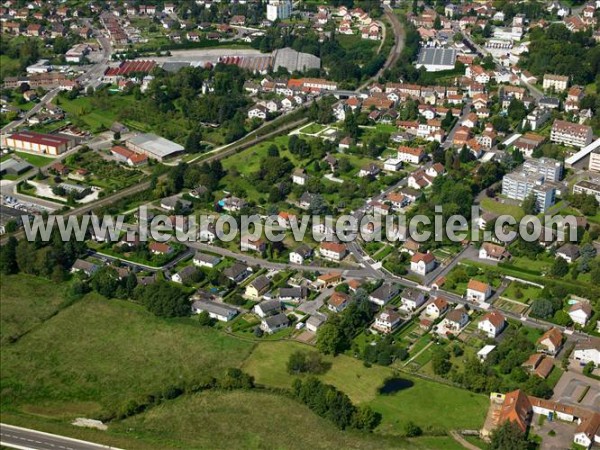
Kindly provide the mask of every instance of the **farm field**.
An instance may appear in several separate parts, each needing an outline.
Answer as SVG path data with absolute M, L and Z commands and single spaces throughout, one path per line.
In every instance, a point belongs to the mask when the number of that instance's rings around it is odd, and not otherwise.
M 2 344 L 9 342 L 29 331 L 46 320 L 58 311 L 61 304 L 64 300 L 65 284 L 59 285 L 37 277 L 25 275 L 16 275 L 12 276 L 2 275 L 0 285 L 0 293 L 2 299 L 0 321 L 0 340 Z
M 110 415 L 117 413 L 131 401 L 143 401 L 148 395 L 160 393 L 172 385 L 185 386 L 196 382 L 206 375 L 219 375 L 225 368 L 238 366 L 251 350 L 252 344 L 225 336 L 193 325 L 192 320 L 171 322 L 157 318 L 138 306 L 126 301 L 107 300 L 98 295 L 90 294 L 23 337 L 17 343 L 4 346 L 0 359 L 1 403 L 2 411 L 10 410 L 48 417 Z

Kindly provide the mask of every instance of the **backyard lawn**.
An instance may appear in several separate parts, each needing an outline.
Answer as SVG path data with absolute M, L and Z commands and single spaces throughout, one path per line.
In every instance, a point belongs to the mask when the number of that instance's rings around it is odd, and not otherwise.
M 484 211 L 494 213 L 500 215 L 508 215 L 514 217 L 517 221 L 521 219 L 525 214 L 523 210 L 520 206 L 502 203 L 500 200 L 496 201 L 490 198 L 485 198 L 481 200 L 481 207 Z

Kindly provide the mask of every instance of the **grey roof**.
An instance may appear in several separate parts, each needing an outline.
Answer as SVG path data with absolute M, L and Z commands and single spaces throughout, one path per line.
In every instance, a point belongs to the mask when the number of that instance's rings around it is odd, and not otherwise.
M 263 290 L 264 289 L 269 286 L 270 282 L 268 278 L 263 275 L 262 275 L 253 280 L 251 284 L 251 285 L 257 289 L 259 291 Z
M 307 296 L 307 288 L 303 286 L 302 287 L 280 288 L 279 293 L 279 298 L 303 298 Z
M 85 272 L 93 272 L 97 270 L 98 266 L 88 261 L 83 260 L 81 259 L 77 259 L 73 265 L 72 268 L 76 270 L 81 270 Z
M 274 328 L 285 324 L 286 326 L 289 322 L 289 321 L 287 317 L 284 313 L 280 313 L 266 318 L 264 320 L 269 328 Z
M 214 265 L 218 264 L 221 260 L 222 259 L 218 257 L 213 255 L 209 255 L 201 252 L 196 252 L 194 258 L 192 259 L 199 261 L 207 263 Z
M 162 65 L 162 69 L 168 72 L 176 72 L 182 69 L 182 68 L 189 67 L 191 63 L 187 62 L 166 62 Z
M 419 297 L 421 294 L 421 292 L 415 289 L 407 288 L 402 293 L 401 299 L 402 298 L 403 299 L 416 301 Z
M 285 67 L 289 72 L 299 71 L 301 72 L 310 69 L 319 69 L 321 65 L 320 58 L 311 54 L 298 52 L 291 48 L 287 47 L 287 48 L 280 49 L 275 52 L 273 67 L 275 71 L 280 67 Z
M 456 60 L 457 52 L 455 49 L 438 48 L 422 48 L 419 53 L 417 63 L 417 65 L 423 64 L 424 65 L 454 65 Z
M 391 298 L 397 294 L 399 288 L 395 285 L 388 283 L 384 283 L 378 288 L 370 294 L 371 297 L 379 299 L 386 300 Z
M 298 254 L 305 258 L 309 257 L 312 253 L 312 249 L 307 245 L 306 244 L 302 244 L 296 248 L 293 252 Z
M 197 300 L 192 303 L 192 308 L 196 310 L 204 311 L 222 316 L 228 316 L 233 313 L 233 314 L 237 314 L 238 312 L 236 309 L 221 303 L 218 303 L 206 300 Z
M 190 277 L 197 271 L 196 267 L 192 266 L 186 266 L 178 272 L 176 273 L 182 278 L 180 279 L 184 280 Z
M 166 157 L 174 153 L 180 152 L 184 150 L 184 147 L 178 144 L 151 133 L 144 134 L 140 134 L 128 140 L 131 144 L 141 148 L 148 153 L 160 158 Z
M 324 315 L 319 313 L 315 313 L 317 314 L 311 316 L 307 321 L 306 324 L 318 327 L 322 324 L 327 320 L 327 316 Z
M 268 313 L 281 310 L 281 303 L 277 300 L 267 300 L 269 301 L 264 301 L 258 305 L 263 312 L 264 314 Z
M 22 222 L 22 216 L 27 216 L 26 212 L 4 205 L 0 205 L 0 225 L 4 225 L 10 221 L 13 220 L 19 223 Z
M 238 278 L 241 274 L 247 271 L 248 271 L 248 267 L 243 264 L 239 263 L 235 263 L 234 265 L 228 268 L 223 271 L 223 274 L 229 278 L 233 278 L 234 279 Z
M 7 159 L 7 160 L 0 162 L 0 175 L 5 173 L 14 174 L 20 174 L 24 172 L 32 167 L 31 165 L 23 161 L 18 161 L 12 158 Z
M 579 248 L 577 245 L 568 243 L 560 247 L 556 252 L 558 254 L 564 254 L 564 255 L 569 257 L 572 259 L 579 257 L 580 253 Z
M 161 205 L 165 205 L 169 207 L 175 207 L 177 202 L 179 202 L 182 208 L 187 209 L 191 207 L 192 206 L 192 202 L 188 200 L 183 199 L 176 195 L 174 196 L 168 197 L 161 200 Z

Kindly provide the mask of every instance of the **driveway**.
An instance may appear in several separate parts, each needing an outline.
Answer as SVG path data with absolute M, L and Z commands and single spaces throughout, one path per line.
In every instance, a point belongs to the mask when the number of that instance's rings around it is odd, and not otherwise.
M 540 436 L 543 439 L 539 450 L 562 450 L 572 448 L 572 439 L 576 428 L 576 424 L 559 421 L 553 421 L 545 420 L 542 426 L 538 426 L 539 415 L 535 414 L 532 420 L 532 427 L 536 435 Z

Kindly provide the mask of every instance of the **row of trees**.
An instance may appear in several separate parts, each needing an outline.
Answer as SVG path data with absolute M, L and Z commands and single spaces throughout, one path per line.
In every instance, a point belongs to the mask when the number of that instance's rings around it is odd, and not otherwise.
M 369 406 L 363 406 L 355 407 L 347 395 L 337 389 L 333 386 L 323 383 L 313 376 L 311 376 L 303 380 L 299 379 L 294 380 L 293 385 L 293 393 L 294 397 L 306 405 L 318 415 L 331 421 L 340 429 L 352 428 L 369 431 L 375 428 L 379 423 L 381 419 L 381 414 L 374 412 Z

